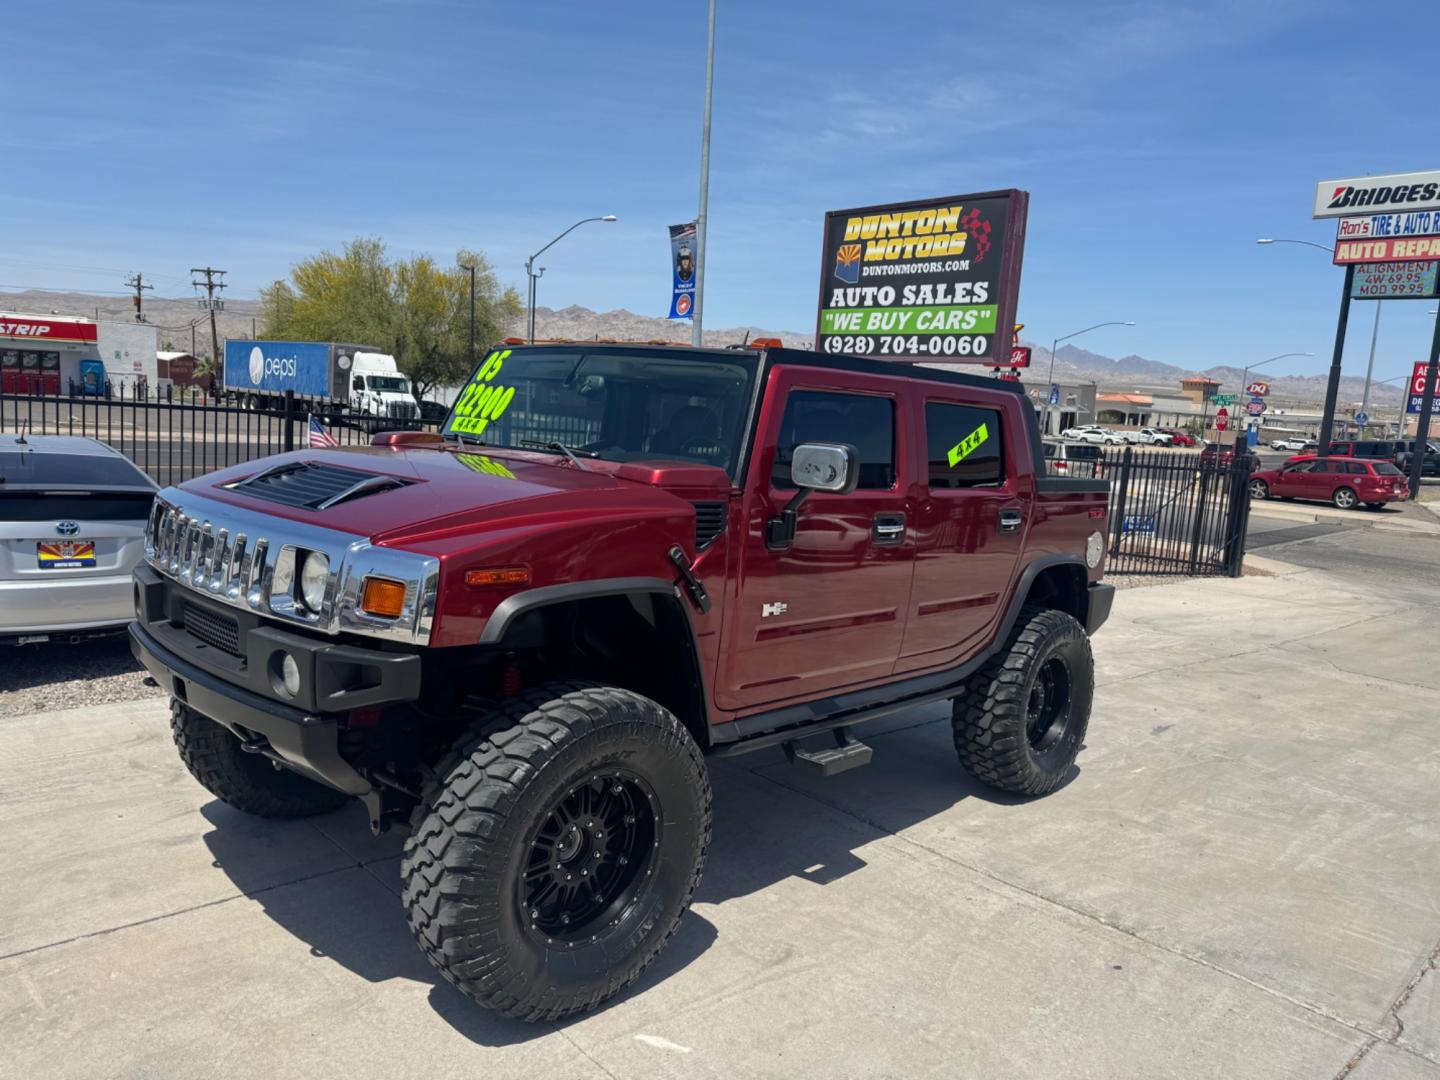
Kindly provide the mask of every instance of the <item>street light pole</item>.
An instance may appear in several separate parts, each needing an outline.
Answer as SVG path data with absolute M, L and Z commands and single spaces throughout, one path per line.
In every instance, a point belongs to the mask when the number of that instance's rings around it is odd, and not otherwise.
M 704 282 L 707 269 L 707 254 L 706 247 L 708 206 L 709 157 L 710 153 L 716 6 L 716 0 L 709 0 L 708 11 L 707 51 L 702 133 L 699 198 L 699 205 L 696 223 L 696 256 L 695 291 L 692 318 L 692 346 L 699 347 L 702 343 L 702 321 Z
M 1366 375 L 1362 396 L 1361 413 L 1368 415 L 1368 409 L 1376 347 L 1381 314 L 1382 300 L 1375 300 L 1376 307 Z M 1364 436 L 1364 428 L 1368 425 L 1361 425 L 1360 434 Z
M 1239 388 L 1242 395 L 1248 392 L 1247 388 L 1249 371 L 1278 360 L 1291 357 L 1308 356 L 1312 357 L 1316 354 L 1309 352 L 1291 352 L 1284 354 L 1280 354 L 1253 364 L 1248 364 L 1243 370 Z M 1237 426 L 1237 447 L 1239 430 Z
M 475 338 L 475 315 L 476 267 L 472 264 L 462 265 L 462 269 L 468 270 L 470 278 L 470 308 L 469 331 L 469 356 L 472 369 L 476 361 Z
M 602 216 L 588 217 L 573 224 L 528 258 L 526 262 L 526 271 L 529 281 L 527 341 L 533 344 L 535 327 L 535 311 L 537 296 L 537 281 L 539 274 L 534 273 L 534 263 L 539 256 L 571 232 L 582 225 L 592 221 L 613 222 L 617 220 L 616 215 L 608 214 Z M 540 274 L 544 272 L 542 267 Z
M 1134 321 L 1106 321 L 1065 336 L 1052 339 L 1052 346 L 1046 392 L 1046 412 L 1045 433 L 1050 434 L 1052 405 L 1050 401 L 1051 393 L 1054 388 L 1053 376 L 1058 344 L 1102 327 L 1115 325 L 1134 326 Z

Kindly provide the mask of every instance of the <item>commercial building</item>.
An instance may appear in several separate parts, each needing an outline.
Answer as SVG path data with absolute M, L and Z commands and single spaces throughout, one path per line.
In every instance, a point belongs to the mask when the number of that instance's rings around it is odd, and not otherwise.
M 97 320 L 55 315 L 0 312 L 0 393 L 54 395 L 69 393 L 72 384 L 78 393 L 88 384 L 97 393 L 107 380 L 116 392 L 143 393 L 157 384 L 156 328 L 147 324 Z

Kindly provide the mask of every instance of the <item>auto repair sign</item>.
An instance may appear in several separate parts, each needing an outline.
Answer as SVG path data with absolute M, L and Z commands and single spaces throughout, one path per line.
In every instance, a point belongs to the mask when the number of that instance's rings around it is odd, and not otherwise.
M 1402 213 L 1440 209 L 1440 171 L 1432 171 L 1323 181 L 1317 184 L 1313 218 L 1349 217 L 1360 214 Z
M 1426 385 L 1426 376 L 1429 362 L 1424 361 L 1414 362 L 1407 407 L 1407 412 L 1417 414 L 1421 412 Z M 1440 393 L 1436 393 L 1432 399 L 1431 415 L 1440 415 Z
M 995 365 L 1009 363 L 1029 194 L 1011 190 L 834 211 L 825 214 L 816 349 L 829 353 L 902 358 L 920 358 Z

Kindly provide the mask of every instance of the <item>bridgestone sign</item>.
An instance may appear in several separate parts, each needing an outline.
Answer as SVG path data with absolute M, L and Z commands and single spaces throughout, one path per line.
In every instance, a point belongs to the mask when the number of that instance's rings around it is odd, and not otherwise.
M 827 353 L 1002 365 L 1010 361 L 1028 198 L 1026 192 L 1011 190 L 834 211 L 825 215 L 816 348 Z
M 1322 181 L 1317 185 L 1313 218 L 1331 218 L 1390 213 L 1403 213 L 1440 209 L 1440 171 L 1433 171 Z

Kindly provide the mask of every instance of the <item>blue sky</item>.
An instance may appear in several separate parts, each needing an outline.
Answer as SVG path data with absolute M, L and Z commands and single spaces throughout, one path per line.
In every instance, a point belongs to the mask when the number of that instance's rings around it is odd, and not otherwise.
M 1137 321 L 1076 340 L 1091 350 L 1201 367 L 1309 350 L 1318 357 L 1270 365 L 1274 373 L 1322 369 L 1332 346 L 1341 272 L 1310 247 L 1254 245 L 1260 235 L 1333 242 L 1333 227 L 1309 219 L 1314 183 L 1321 178 L 1440 168 L 1440 123 L 1433 78 L 1434 0 L 1393 0 L 1367 22 L 1353 2 L 1240 0 L 1197 3 L 719 2 L 706 325 L 814 326 L 821 220 L 825 209 L 1016 186 L 1032 193 L 1019 316 L 1037 341 L 1108 319 Z M 397 253 L 480 248 L 506 280 L 523 289 L 524 257 L 578 217 L 614 212 L 618 223 L 586 225 L 544 256 L 541 303 L 664 314 L 668 297 L 666 226 L 695 215 L 704 57 L 704 2 L 267 1 L 213 8 L 182 3 L 15 3 L 8 11 L 0 136 L 0 284 L 119 291 L 124 274 L 142 269 L 165 295 L 188 295 L 188 266 L 227 267 L 233 295 L 251 295 L 301 257 L 360 235 L 381 235 Z M 1423 301 L 1385 305 L 1376 375 L 1398 376 L 1427 351 L 1431 327 Z M 1363 375 L 1373 307 L 1355 306 L 1345 370 Z

